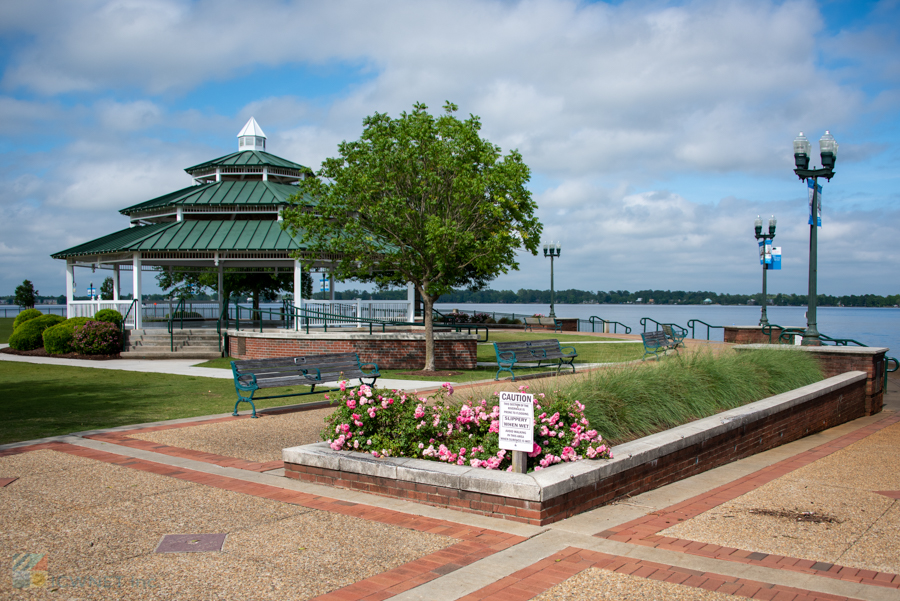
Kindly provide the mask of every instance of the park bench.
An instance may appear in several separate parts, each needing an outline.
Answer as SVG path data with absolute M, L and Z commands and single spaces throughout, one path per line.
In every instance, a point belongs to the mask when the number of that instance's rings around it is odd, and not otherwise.
M 364 378 L 372 378 L 368 386 L 373 386 L 380 375 L 378 365 L 374 363 L 361 363 L 358 354 L 350 352 L 331 354 L 232 361 L 231 363 L 238 400 L 235 405 L 233 415 L 238 416 L 238 407 L 241 402 L 249 402 L 253 409 L 252 417 L 257 418 L 254 401 L 255 391 L 262 389 L 292 386 L 310 386 L 309 391 L 263 397 L 258 396 L 256 400 L 313 394 L 316 386 L 330 382 L 359 378 L 362 384 Z M 241 393 L 249 393 L 248 397 Z
M 551 327 L 556 331 L 562 331 L 562 323 L 554 318 L 546 317 L 525 317 L 525 331 L 533 330 L 534 326 L 541 326 L 545 329 Z
M 658 361 L 660 351 L 664 353 L 670 349 L 677 350 L 677 344 L 671 339 L 661 330 L 646 332 L 641 334 L 643 344 L 645 351 L 642 360 L 648 355 L 654 355 Z
M 677 349 L 680 346 L 685 349 L 686 347 L 683 341 L 687 333 L 687 330 L 676 325 L 668 324 L 662 324 L 661 327 L 667 338 L 671 340 L 673 344 L 673 348 Z
M 573 362 L 578 355 L 573 347 L 561 347 L 557 339 L 508 342 L 493 342 L 499 370 L 494 380 L 498 380 L 501 371 L 509 371 L 514 382 L 515 375 L 512 369 L 517 363 L 537 361 L 540 368 L 542 361 L 557 361 L 557 375 L 564 364 L 570 366 L 574 374 L 575 370 Z

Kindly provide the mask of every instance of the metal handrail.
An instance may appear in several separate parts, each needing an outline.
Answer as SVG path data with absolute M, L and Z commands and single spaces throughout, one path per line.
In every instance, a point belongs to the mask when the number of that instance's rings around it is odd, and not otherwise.
M 614 332 L 612 333 L 617 333 L 617 326 L 622 325 L 625 330 L 625 334 L 630 334 L 631 328 L 623 323 L 616 321 L 606 320 L 597 316 L 591 316 L 588 320 L 592 326 L 592 332 L 595 332 L 594 326 L 597 321 L 604 325 L 604 329 L 606 324 L 613 324 Z
M 185 299 L 181 298 L 175 308 L 170 312 L 167 326 L 170 337 L 170 351 L 174 353 L 174 329 L 173 324 L 175 314 L 180 314 L 180 325 L 179 329 L 183 329 L 183 321 L 185 309 Z M 179 307 L 181 307 L 181 312 L 177 311 Z
M 130 305 L 123 318 L 121 325 L 121 332 L 124 337 L 125 325 L 127 321 L 128 316 L 135 305 L 138 301 L 138 299 L 134 299 Z M 136 314 L 137 316 L 137 311 Z
M 687 325 L 691 330 L 691 338 L 696 338 L 695 333 L 695 325 L 698 323 L 705 325 L 707 328 L 707 340 L 710 340 L 710 328 L 719 328 L 724 329 L 725 326 L 717 326 L 709 324 L 707 322 L 697 319 L 688 320 Z
M 662 326 L 668 326 L 680 329 L 683 335 L 686 335 L 688 330 L 684 327 L 674 323 L 665 323 L 659 322 L 651 318 L 647 317 L 640 318 L 640 324 L 644 327 L 643 331 L 646 332 L 647 323 L 648 321 L 652 322 L 656 324 L 656 330 L 660 330 Z
M 354 316 L 349 316 L 311 309 L 293 307 L 291 311 L 285 312 L 276 310 L 264 309 L 259 309 L 258 312 L 273 315 L 278 315 L 283 317 L 287 314 L 294 316 L 299 324 L 302 319 L 305 323 L 305 330 L 309 335 L 310 319 L 323 319 L 323 331 L 327 332 L 328 324 L 328 317 L 333 317 L 335 321 L 341 321 L 347 323 L 367 324 L 369 328 L 369 334 L 373 334 L 373 326 L 381 325 L 382 333 L 386 332 L 386 325 L 399 326 L 416 326 L 420 327 L 424 324 L 417 322 L 403 322 L 378 320 Z M 478 342 L 487 342 L 489 338 L 489 328 L 484 324 L 454 324 L 450 326 L 444 326 L 433 324 L 433 328 L 440 329 L 450 329 L 460 333 L 464 328 L 471 334 L 474 328 L 476 336 L 479 336 L 480 330 L 484 330 L 486 337 Z M 240 332 L 240 309 L 245 308 L 235 302 L 235 329 Z M 260 318 L 260 332 L 263 332 L 262 321 Z

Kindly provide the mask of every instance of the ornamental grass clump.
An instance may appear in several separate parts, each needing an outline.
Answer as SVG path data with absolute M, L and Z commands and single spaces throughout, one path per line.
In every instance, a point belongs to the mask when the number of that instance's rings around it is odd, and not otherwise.
M 121 336 L 119 328 L 113 323 L 96 321 L 89 321 L 82 326 L 75 328 L 74 343 L 75 348 L 78 353 L 89 355 L 108 355 L 118 353 L 121 349 Z
M 328 417 L 322 435 L 332 449 L 364 452 L 376 457 L 403 456 L 487 469 L 512 471 L 512 453 L 499 448 L 499 401 L 479 400 L 453 401 L 451 384 L 444 384 L 441 391 L 428 398 L 409 395 L 400 391 L 377 390 L 365 385 L 353 390 L 341 381 L 341 397 L 336 401 L 338 409 Z M 535 421 L 533 450 L 528 455 L 528 470 L 541 470 L 556 463 L 612 457 L 610 449 L 584 416 L 584 405 L 562 395 L 547 396 L 539 393 L 534 400 Z

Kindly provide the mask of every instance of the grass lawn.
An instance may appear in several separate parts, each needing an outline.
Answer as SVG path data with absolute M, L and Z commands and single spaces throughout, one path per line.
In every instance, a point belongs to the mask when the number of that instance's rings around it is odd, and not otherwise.
M 4 344 L 8 342 L 9 337 L 12 333 L 14 318 L 8 317 L 10 318 L 0 318 L 0 344 Z
M 0 423 L 0 444 L 89 430 L 163 420 L 232 412 L 236 398 L 233 381 L 208 378 L 13 362 L 0 362 L 0 380 L 4 385 L 3 419 Z M 322 393 L 304 396 L 255 401 L 257 409 L 323 400 Z M 308 389 L 307 387 L 278 389 L 281 394 Z M 250 405 L 243 402 L 239 409 L 242 414 L 249 413 Z

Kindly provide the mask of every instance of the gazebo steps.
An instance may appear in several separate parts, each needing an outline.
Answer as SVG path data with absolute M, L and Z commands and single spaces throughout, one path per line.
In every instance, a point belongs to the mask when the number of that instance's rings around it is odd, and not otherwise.
M 126 332 L 126 338 L 123 347 L 122 356 L 129 358 L 160 359 L 172 358 L 185 359 L 208 359 L 220 357 L 219 338 L 215 331 L 195 329 L 191 330 L 176 330 L 170 335 L 166 329 L 140 329 Z
M 177 350 L 173 352 L 166 350 L 144 350 L 124 351 L 119 355 L 124 359 L 146 359 L 150 360 L 157 359 L 174 359 L 207 360 L 220 358 L 223 354 L 217 351 L 213 352 L 207 352 L 187 350 Z

